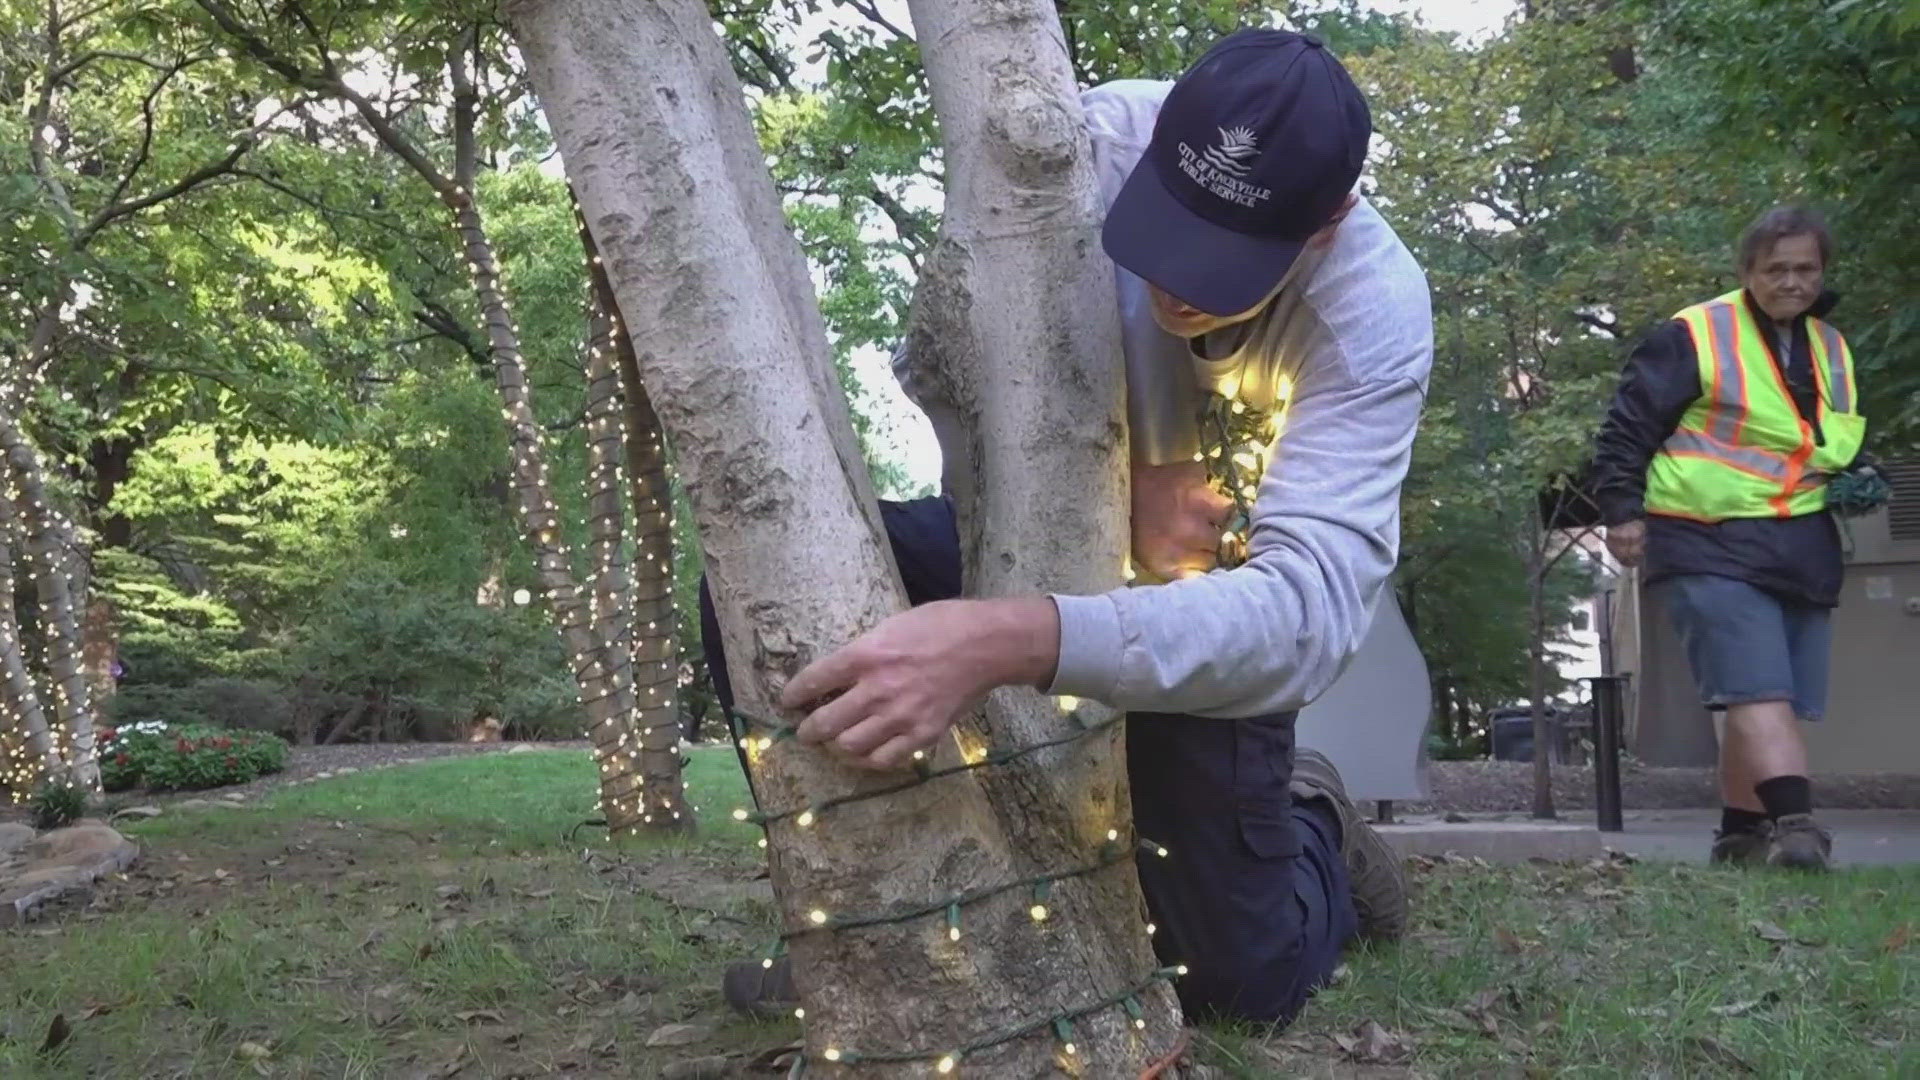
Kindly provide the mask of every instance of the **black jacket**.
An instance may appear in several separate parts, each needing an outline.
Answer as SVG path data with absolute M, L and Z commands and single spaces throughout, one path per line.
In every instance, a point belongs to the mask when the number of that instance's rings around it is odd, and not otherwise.
M 1707 573 L 1738 578 L 1794 602 L 1830 607 L 1838 605 L 1843 573 L 1842 551 L 1834 518 L 1825 511 L 1794 518 L 1735 519 L 1713 524 L 1645 513 L 1644 499 L 1648 467 L 1654 455 L 1703 392 L 1694 345 L 1683 323 L 1670 320 L 1650 334 L 1630 356 L 1597 442 L 1592 489 L 1606 525 L 1648 518 L 1645 578 L 1649 584 L 1677 574 Z M 1795 321 L 1791 354 L 1783 365 L 1789 390 L 1801 415 L 1814 425 L 1816 441 L 1825 438 L 1819 427 L 1816 383 L 1805 317 Z M 1809 312 L 1823 318 L 1838 300 L 1830 291 Z M 1762 327 L 1769 318 L 1743 293 Z M 1782 359 L 1772 335 L 1764 335 L 1778 365 Z

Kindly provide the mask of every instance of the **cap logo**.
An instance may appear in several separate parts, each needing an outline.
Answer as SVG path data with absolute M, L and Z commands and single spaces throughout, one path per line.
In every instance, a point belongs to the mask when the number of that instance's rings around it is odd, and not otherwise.
M 1256 135 L 1249 127 L 1238 126 L 1231 128 L 1215 128 L 1220 134 L 1219 142 L 1200 151 L 1183 141 L 1178 143 L 1179 167 L 1186 176 L 1213 196 L 1242 207 L 1257 208 L 1271 198 L 1271 189 L 1245 181 L 1259 153 Z
M 1230 129 L 1218 128 L 1221 138 L 1218 145 L 1207 148 L 1203 155 L 1211 165 L 1235 177 L 1244 177 L 1250 169 L 1251 159 L 1257 156 L 1257 142 L 1255 134 L 1251 129 L 1241 126 Z

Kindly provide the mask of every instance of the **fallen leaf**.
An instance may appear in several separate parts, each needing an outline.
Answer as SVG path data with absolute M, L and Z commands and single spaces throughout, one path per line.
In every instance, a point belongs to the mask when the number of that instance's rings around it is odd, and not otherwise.
M 430 1075 L 439 1080 L 445 1080 L 459 1073 L 466 1068 L 468 1051 L 467 1047 L 463 1045 L 457 1049 L 452 1057 L 442 1064 Z
M 1669 1016 L 1669 1011 L 1666 1007 L 1658 1006 L 1648 1007 L 1629 1007 L 1626 1011 L 1627 1015 L 1638 1018 L 1665 1018 Z
M 1388 1030 L 1374 1020 L 1366 1020 L 1356 1027 L 1352 1035 L 1335 1037 L 1343 1051 L 1360 1063 L 1389 1065 L 1400 1063 L 1412 1055 L 1413 1047 L 1410 1039 L 1403 1034 Z
M 1497 947 L 1503 951 L 1512 954 L 1517 954 L 1523 952 L 1525 947 L 1519 938 L 1508 927 L 1495 927 L 1494 938 Z
M 1792 936 L 1773 923 L 1756 919 L 1749 923 L 1750 929 L 1758 936 L 1769 943 L 1782 944 L 1792 941 Z
M 488 1023 L 499 1024 L 504 1023 L 504 1017 L 498 1010 L 487 1009 L 480 1010 L 457 1012 L 454 1015 L 456 1019 L 466 1023 Z
M 1909 945 L 1913 937 L 1912 924 L 1904 923 L 1891 932 L 1883 944 L 1883 951 L 1890 953 L 1901 951 Z
M 72 1034 L 72 1029 L 62 1012 L 53 1017 L 39 1051 L 44 1054 L 55 1052 L 65 1044 Z
M 734 1059 L 726 1056 L 709 1056 L 668 1064 L 660 1073 L 662 1080 L 726 1080 L 733 1075 Z
M 1894 1051 L 1904 1050 L 1904 1043 L 1896 1040 L 1881 1038 L 1874 1038 L 1869 1040 L 1870 1044 L 1878 1049 Z
M 444 885 L 435 889 L 436 896 L 443 901 L 452 901 L 464 896 L 464 888 L 458 885 Z
M 704 1040 L 711 1035 L 711 1030 L 703 1025 L 680 1023 L 663 1025 L 648 1036 L 645 1045 L 650 1048 L 683 1046 Z
M 1690 1040 L 1693 1047 L 1703 1056 L 1723 1067 L 1734 1069 L 1747 1074 L 1756 1073 L 1755 1068 L 1723 1043 L 1711 1037 L 1695 1035 Z
M 529 899 L 535 899 L 537 900 L 550 898 L 554 895 L 556 890 L 549 888 L 527 891 L 519 894 Z
M 804 1048 L 804 1042 L 794 1042 L 764 1050 L 752 1059 L 750 1066 L 755 1071 L 787 1072 L 791 1068 L 794 1061 Z
M 1428 1006 L 1422 1010 L 1435 1021 L 1443 1026 L 1466 1032 L 1479 1033 L 1482 1029 L 1481 1024 L 1466 1014 L 1458 1010 Z
M 237 1045 L 236 1052 L 240 1058 L 251 1061 L 259 1061 L 270 1057 L 272 1052 L 269 1047 L 260 1043 L 249 1041 L 244 1041 Z
M 1709 1011 L 1717 1015 L 1727 1017 L 1738 1017 L 1778 1002 L 1780 998 L 1778 991 L 1769 991 L 1760 998 L 1726 1005 L 1710 1007 Z

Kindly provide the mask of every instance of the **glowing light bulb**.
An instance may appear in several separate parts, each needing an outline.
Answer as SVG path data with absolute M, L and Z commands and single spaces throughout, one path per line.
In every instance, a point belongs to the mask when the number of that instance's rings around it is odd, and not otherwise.
M 823 1057 L 830 1062 L 837 1062 L 841 1060 L 842 1054 L 840 1050 L 832 1047 L 828 1047 L 823 1052 Z
M 1049 912 L 1045 905 L 1041 904 L 1033 904 L 1029 911 L 1029 915 L 1034 922 L 1043 922 L 1048 918 Z
M 799 827 L 804 828 L 811 826 L 816 820 L 814 812 L 810 809 L 801 812 L 796 819 L 796 823 Z
M 809 912 L 808 918 L 814 925 L 824 925 L 828 920 L 827 913 L 820 909 L 814 909 Z
M 936 1066 L 936 1071 L 943 1075 L 952 1073 L 957 1063 L 956 1055 L 949 1054 L 940 1058 Z

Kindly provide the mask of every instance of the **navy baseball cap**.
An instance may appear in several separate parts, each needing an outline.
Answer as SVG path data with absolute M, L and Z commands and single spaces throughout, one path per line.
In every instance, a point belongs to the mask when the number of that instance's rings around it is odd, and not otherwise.
M 1338 212 L 1360 176 L 1372 130 L 1368 104 L 1343 67 L 1314 36 L 1269 29 L 1247 29 L 1219 41 L 1174 85 L 1161 107 L 1149 145 L 1107 213 L 1102 244 L 1113 261 L 1191 307 L 1218 316 L 1236 315 L 1254 307 L 1276 287 L 1310 238 Z

